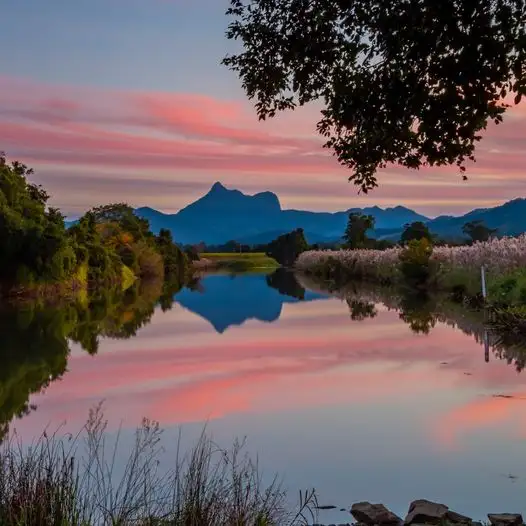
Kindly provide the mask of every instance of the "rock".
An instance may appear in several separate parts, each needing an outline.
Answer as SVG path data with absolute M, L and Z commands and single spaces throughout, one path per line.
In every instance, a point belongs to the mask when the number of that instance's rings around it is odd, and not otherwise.
M 399 524 L 403 521 L 382 504 L 372 504 L 368 502 L 360 502 L 352 505 L 350 512 L 357 521 L 368 526 L 378 526 Z
M 519 526 L 523 524 L 523 519 L 521 514 L 504 513 L 500 514 L 488 514 L 488 518 L 492 526 Z
M 460 514 L 453 511 L 449 510 L 446 515 L 446 519 L 448 523 L 455 524 L 455 525 L 459 524 L 460 525 L 472 525 L 473 522 L 471 518 Z
M 442 504 L 432 502 L 424 499 L 420 499 L 412 502 L 405 520 L 405 525 L 418 524 L 438 524 L 445 520 L 449 510 L 448 507 Z

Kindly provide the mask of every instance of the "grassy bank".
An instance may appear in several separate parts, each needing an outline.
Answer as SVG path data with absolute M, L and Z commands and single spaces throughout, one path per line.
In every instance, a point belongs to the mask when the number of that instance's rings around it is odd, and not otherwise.
M 70 278 L 60 281 L 34 283 L 22 286 L 6 287 L 4 295 L 0 294 L 0 299 L 5 298 L 3 299 L 9 303 L 32 302 L 36 301 L 47 304 L 54 304 L 61 303 L 65 301 L 75 301 L 82 304 L 86 302 L 89 293 L 98 289 L 110 289 L 116 287 L 124 291 L 133 286 L 139 279 L 133 271 L 127 265 L 122 265 L 121 275 L 114 278 L 103 283 L 90 282 L 88 278 L 89 272 L 88 264 L 82 263 L 77 269 Z
M 240 272 L 264 269 L 274 269 L 280 266 L 278 262 L 264 253 L 202 253 L 200 256 L 200 261 L 196 262 L 196 268 L 203 269 L 224 270 L 234 272 Z
M 0 453 L 0 523 L 4 526 L 93 526 L 97 525 L 126 526 L 263 526 L 304 524 L 314 520 L 315 494 L 311 492 L 301 496 L 299 506 L 293 511 L 287 508 L 286 495 L 276 477 L 265 485 L 257 464 L 244 453 L 244 443 L 237 442 L 228 450 L 220 448 L 204 433 L 187 455 L 175 457 L 169 470 L 165 458 L 162 463 L 161 430 L 156 422 L 145 420 L 136 431 L 131 450 L 123 452 L 118 440 L 114 444 L 106 434 L 106 423 L 99 408 L 91 412 L 87 424 L 75 438 L 61 438 L 44 434 L 34 446 L 27 449 L 13 436 L 3 444 Z M 124 452 L 127 462 L 122 474 L 116 474 L 115 458 L 121 458 Z
M 372 250 L 309 251 L 300 255 L 295 267 L 303 272 L 334 283 L 340 286 L 352 281 L 367 281 L 387 285 L 404 285 L 430 291 L 441 291 L 452 295 L 456 300 L 477 304 L 482 304 L 481 266 L 485 268 L 487 291 L 486 305 L 494 311 L 496 318 L 517 324 L 517 320 L 526 319 L 526 234 L 517 238 L 496 239 L 483 243 L 476 243 L 470 246 L 448 247 L 427 247 L 426 252 L 419 246 L 391 248 L 383 251 Z

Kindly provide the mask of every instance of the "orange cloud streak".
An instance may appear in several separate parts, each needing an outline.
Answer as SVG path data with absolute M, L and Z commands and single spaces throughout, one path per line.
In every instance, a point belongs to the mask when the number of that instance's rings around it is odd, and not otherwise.
M 432 429 L 432 434 L 442 446 L 448 449 L 458 448 L 460 438 L 465 434 L 486 429 L 494 429 L 498 426 L 508 431 L 512 429 L 524 429 L 526 425 L 526 391 L 521 391 L 503 396 L 487 396 L 456 408 L 439 418 Z

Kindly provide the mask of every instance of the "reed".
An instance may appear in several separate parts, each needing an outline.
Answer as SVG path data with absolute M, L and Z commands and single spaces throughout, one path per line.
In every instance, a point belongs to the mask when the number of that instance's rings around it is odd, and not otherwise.
M 188 454 L 180 455 L 179 440 L 176 457 L 170 469 L 160 469 L 162 431 L 156 422 L 145 419 L 135 432 L 134 441 L 123 470 L 116 470 L 116 459 L 122 455 L 120 433 L 114 441 L 108 440 L 107 425 L 101 406 L 97 406 L 90 413 L 86 424 L 77 435 L 43 434 L 28 448 L 14 432 L 2 444 L 0 454 L 0 525 L 7 526 L 250 526 L 298 525 L 315 522 L 316 496 L 314 490 L 301 492 L 298 506 L 292 510 L 288 508 L 286 494 L 278 478 L 264 485 L 258 463 L 245 454 L 245 441 L 236 441 L 228 451 L 219 447 L 205 431 Z

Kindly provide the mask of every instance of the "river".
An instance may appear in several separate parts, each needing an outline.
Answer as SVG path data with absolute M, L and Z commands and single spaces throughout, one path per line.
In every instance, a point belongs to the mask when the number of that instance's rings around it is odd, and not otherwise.
M 2 316 L 3 372 L 0 376 L 1 416 L 10 427 L 28 441 L 47 427 L 63 432 L 81 428 L 89 409 L 103 399 L 110 434 L 119 429 L 126 438 L 144 415 L 158 421 L 165 430 L 163 439 L 169 452 L 180 430 L 189 444 L 205 426 L 220 444 L 230 444 L 235 437 L 247 437 L 247 449 L 255 455 L 266 474 L 280 473 L 291 493 L 315 486 L 321 503 L 345 508 L 360 500 L 380 502 L 404 516 L 410 501 L 420 497 L 444 502 L 457 511 L 482 520 L 488 512 L 526 512 L 526 383 L 521 350 L 499 342 L 485 331 L 480 315 L 441 300 L 391 296 L 391 292 L 370 288 L 327 291 L 327 287 L 283 271 L 276 274 L 209 275 L 151 309 L 137 321 L 133 312 L 120 311 L 121 325 L 87 333 L 84 324 L 65 342 L 54 328 L 55 318 L 42 314 Z M 351 518 L 337 511 L 327 512 L 323 522 L 341 522 Z M 60 323 L 81 323 L 63 316 Z

